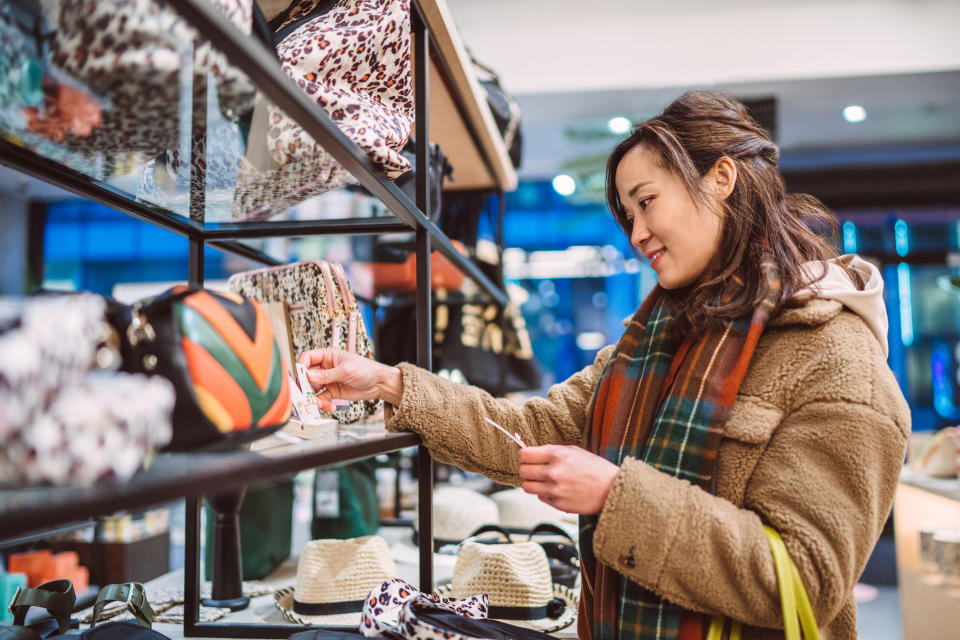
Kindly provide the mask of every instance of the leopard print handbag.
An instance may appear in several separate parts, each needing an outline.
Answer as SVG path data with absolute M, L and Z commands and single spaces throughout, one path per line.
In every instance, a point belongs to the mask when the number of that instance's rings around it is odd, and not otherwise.
M 189 85 L 183 86 L 182 71 L 192 69 L 194 82 L 209 75 L 216 87 L 220 112 L 233 118 L 252 107 L 255 88 L 243 72 L 236 68 L 171 7 L 155 0 L 114 0 L 99 2 L 88 0 L 59 0 L 56 29 L 51 46 L 51 63 L 110 105 L 103 112 L 102 121 L 89 136 L 66 139 L 65 144 L 84 151 L 143 152 L 154 155 L 177 147 L 180 131 L 181 91 L 190 92 Z M 209 0 L 244 33 L 251 33 L 253 0 Z
M 373 346 L 344 270 L 339 263 L 319 261 L 306 261 L 234 274 L 229 280 L 229 290 L 261 301 L 287 303 L 290 313 L 291 335 L 296 353 L 317 348 L 336 347 L 373 359 Z M 382 401 L 353 401 L 329 415 L 343 424 L 356 423 L 382 411 Z
M 310 17 L 294 28 L 276 45 L 277 55 L 283 69 L 369 157 L 392 180 L 410 169 L 410 163 L 400 153 L 411 132 L 414 113 L 411 67 L 410 4 L 408 0 L 339 0 L 324 13 Z M 267 103 L 265 109 L 266 126 L 264 135 L 269 158 L 259 162 L 249 160 L 251 149 L 238 170 L 233 219 L 264 219 L 340 185 L 346 178 L 346 171 L 295 122 L 274 105 Z M 258 144 L 255 122 L 251 127 L 251 144 Z M 288 23 L 295 20 L 299 12 L 294 12 Z

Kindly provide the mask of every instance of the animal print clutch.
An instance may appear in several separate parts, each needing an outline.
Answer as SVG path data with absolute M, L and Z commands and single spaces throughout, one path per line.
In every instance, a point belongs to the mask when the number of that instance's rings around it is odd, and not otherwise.
M 229 278 L 229 287 L 233 291 L 263 302 L 285 302 L 289 308 L 291 335 L 296 353 L 318 348 L 336 347 L 373 359 L 373 346 L 344 270 L 340 263 L 321 261 L 303 261 L 287 265 L 237 273 Z M 378 401 L 353 401 L 329 415 L 343 424 L 355 423 L 382 411 L 382 402 Z

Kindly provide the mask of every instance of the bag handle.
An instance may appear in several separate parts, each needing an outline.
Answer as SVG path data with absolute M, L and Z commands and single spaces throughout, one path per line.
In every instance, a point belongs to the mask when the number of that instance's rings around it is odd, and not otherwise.
M 797 567 L 791 558 L 779 534 L 771 527 L 764 525 L 764 531 L 771 549 L 778 581 L 784 624 L 785 640 L 801 640 L 800 630 L 802 628 L 805 640 L 821 640 L 813 611 Z M 706 640 L 720 640 L 725 623 L 725 616 L 717 614 L 712 617 Z M 729 640 L 741 640 L 742 623 L 733 620 Z
M 67 579 L 58 579 L 44 583 L 34 588 L 26 588 L 18 587 L 8 609 L 14 616 L 13 625 L 19 627 L 24 625 L 27 612 L 32 607 L 39 607 L 45 609 L 57 623 L 60 634 L 64 634 L 71 628 L 70 615 L 73 610 L 76 599 L 75 592 L 71 581 Z
M 126 602 L 128 612 L 134 615 L 140 627 L 151 628 L 154 617 L 154 613 L 147 599 L 143 584 L 136 582 L 113 584 L 105 586 L 99 593 L 94 606 L 91 626 L 95 625 L 98 621 L 105 605 L 111 602 Z
M 530 531 L 529 538 L 531 540 L 538 535 L 545 535 L 543 534 L 560 536 L 569 541 L 570 544 L 575 546 L 576 543 L 568 532 L 553 523 L 543 522 L 538 524 Z
M 340 289 L 341 301 L 345 314 L 348 318 L 347 350 L 351 353 L 357 353 L 357 327 L 359 310 L 343 266 L 338 262 L 331 262 L 331 268 L 334 277 Z
M 356 301 L 345 272 L 343 265 L 337 262 L 331 263 L 333 275 L 340 289 L 342 301 L 345 310 L 348 314 L 357 306 Z
M 330 315 L 337 316 L 341 314 L 336 304 L 336 297 L 334 293 L 334 285 L 331 273 L 330 264 L 325 261 L 318 261 L 318 263 L 325 286 L 326 291 L 327 303 Z

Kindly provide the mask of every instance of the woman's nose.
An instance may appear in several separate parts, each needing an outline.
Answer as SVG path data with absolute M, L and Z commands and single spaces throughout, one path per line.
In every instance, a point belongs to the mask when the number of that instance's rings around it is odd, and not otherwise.
M 646 226 L 643 222 L 641 216 L 634 216 L 631 236 L 631 244 L 639 248 L 642 243 L 649 239 L 651 234 Z

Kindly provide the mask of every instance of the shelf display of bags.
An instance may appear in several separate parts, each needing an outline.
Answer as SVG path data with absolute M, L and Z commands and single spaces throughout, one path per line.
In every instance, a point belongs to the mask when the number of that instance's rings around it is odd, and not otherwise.
M 313 14 L 298 23 L 296 15 L 303 15 L 303 9 L 291 16 L 281 29 L 295 25 L 276 45 L 277 56 L 283 69 L 313 101 L 325 110 L 334 123 L 366 153 L 372 162 L 393 179 L 409 170 L 411 164 L 400 153 L 411 132 L 414 110 L 411 72 L 409 2 L 398 0 L 340 0 L 325 11 Z M 327 151 L 310 138 L 297 123 L 271 104 L 266 104 L 265 119 L 266 158 L 249 158 L 251 147 L 239 170 L 234 212 L 237 219 L 259 219 L 269 217 L 313 196 L 318 195 L 343 183 L 346 173 Z M 259 145 L 259 126 L 255 121 L 251 126 L 251 141 Z
M 102 297 L 84 293 L 46 296 L 30 299 L 4 319 L 7 330 L 0 333 L 0 483 L 20 486 L 43 484 L 91 486 L 101 482 L 125 482 L 140 468 L 144 459 L 170 440 L 174 392 L 169 382 L 112 371 L 119 363 L 117 339 L 106 318 L 107 304 Z
M 242 444 L 271 433 L 288 421 L 291 411 L 291 401 L 284 361 L 274 340 L 272 326 L 266 312 L 256 301 L 234 294 L 192 289 L 179 285 L 156 297 L 143 300 L 113 313 L 111 320 L 123 337 L 122 352 L 125 369 L 170 380 L 176 388 L 176 403 L 173 416 L 173 437 L 168 449 L 175 450 Z
M 60 0 L 51 4 L 57 8 L 50 55 L 53 65 L 102 99 L 110 107 L 103 110 L 102 121 L 88 136 L 75 140 L 69 136 L 64 141 L 83 150 L 104 151 L 140 151 L 154 154 L 177 147 L 180 132 L 181 90 L 190 90 L 182 82 L 182 71 L 192 69 L 194 83 L 211 73 L 215 83 L 221 112 L 234 118 L 251 106 L 255 92 L 251 82 L 242 71 L 234 67 L 182 17 L 172 7 L 150 0 L 113 0 L 109 2 L 90 2 L 86 0 Z M 243 33 L 251 33 L 252 0 L 209 0 Z
M 238 273 L 230 277 L 229 286 L 232 291 L 265 302 L 283 302 L 288 305 L 292 340 L 296 354 L 312 349 L 335 347 L 373 359 L 373 346 L 366 329 L 365 324 L 343 268 L 339 263 L 320 261 L 304 261 L 292 264 Z M 329 416 L 344 424 L 354 423 L 382 411 L 382 401 L 353 401 Z

